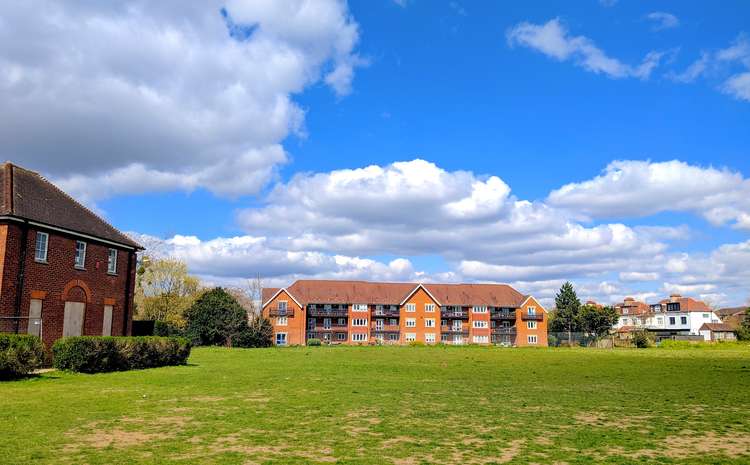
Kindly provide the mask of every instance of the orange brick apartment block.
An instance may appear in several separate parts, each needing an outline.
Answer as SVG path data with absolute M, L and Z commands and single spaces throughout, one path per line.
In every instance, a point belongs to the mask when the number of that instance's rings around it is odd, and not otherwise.
M 429 284 L 318 280 L 300 280 L 286 288 L 268 288 L 263 290 L 263 314 L 272 321 L 274 329 L 274 342 L 278 345 L 301 345 L 314 338 L 330 344 L 407 344 L 411 342 L 457 344 L 501 344 L 519 346 L 547 346 L 547 312 L 534 297 L 521 294 L 510 286 L 502 284 Z

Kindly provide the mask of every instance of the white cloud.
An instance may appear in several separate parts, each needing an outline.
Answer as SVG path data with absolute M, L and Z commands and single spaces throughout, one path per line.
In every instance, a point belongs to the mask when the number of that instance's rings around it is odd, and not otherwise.
M 653 28 L 656 31 L 678 27 L 680 23 L 679 19 L 675 15 L 665 12 L 658 12 L 653 12 L 646 15 L 646 18 L 654 23 Z
M 633 77 L 641 79 L 647 79 L 659 64 L 664 52 L 650 51 L 638 66 L 631 66 L 609 56 L 602 50 L 595 45 L 593 41 L 584 36 L 572 36 L 559 18 L 554 18 L 546 23 L 538 24 L 523 22 L 516 25 L 507 32 L 506 36 L 510 46 L 518 45 L 534 49 L 546 55 L 559 61 L 573 60 L 578 66 L 597 74 L 604 74 L 612 78 L 622 78 Z
M 711 56 L 709 53 L 703 52 L 700 58 L 691 64 L 686 70 L 681 73 L 669 73 L 668 77 L 678 82 L 685 83 L 690 83 L 695 81 L 699 77 L 705 74 L 711 62 Z
M 599 3 L 603 6 L 608 8 L 611 7 L 615 6 L 618 2 L 618 0 L 599 0 Z
M 750 101 L 750 72 L 747 72 L 734 75 L 725 81 L 721 88 L 723 92 L 733 96 L 740 100 Z
M 626 282 L 634 282 L 655 281 L 659 279 L 659 274 L 655 272 L 619 272 L 619 280 Z
M 206 188 L 218 194 L 232 196 L 255 193 L 273 177 L 276 167 L 288 160 L 281 143 L 289 134 L 304 134 L 304 112 L 293 100 L 294 95 L 323 80 L 339 95 L 350 91 L 355 68 L 365 63 L 355 52 L 360 32 L 345 3 L 337 0 L 232 1 L 207 1 L 190 4 L 181 1 L 65 2 L 33 0 L 0 3 L 0 102 L 0 142 L 6 155 L 25 165 L 40 169 L 76 195 L 91 200 L 121 193 L 163 190 Z
M 550 193 L 548 201 L 551 205 L 567 208 L 590 217 L 602 218 L 641 217 L 665 211 L 689 211 L 700 215 L 715 225 L 731 224 L 735 228 L 750 229 L 750 180 L 746 179 L 739 173 L 723 169 L 691 165 L 681 161 L 674 160 L 666 162 L 628 161 L 617 161 L 610 163 L 602 174 L 590 180 L 568 184 Z

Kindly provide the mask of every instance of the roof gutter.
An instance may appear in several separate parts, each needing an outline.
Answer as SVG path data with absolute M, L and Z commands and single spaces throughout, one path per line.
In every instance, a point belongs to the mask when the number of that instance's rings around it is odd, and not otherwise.
M 26 220 L 22 218 L 10 215 L 0 216 L 0 220 L 7 220 L 21 222 L 27 224 L 61 232 L 78 237 L 116 246 L 130 250 L 144 250 L 144 248 L 139 246 L 137 247 L 114 241 L 109 240 L 64 228 L 59 227 L 33 221 Z

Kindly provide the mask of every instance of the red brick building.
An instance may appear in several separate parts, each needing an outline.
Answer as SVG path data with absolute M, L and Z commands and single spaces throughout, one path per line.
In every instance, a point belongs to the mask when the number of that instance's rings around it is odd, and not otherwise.
M 534 297 L 521 294 L 510 286 L 501 284 L 441 284 L 385 283 L 356 281 L 300 280 L 286 288 L 263 288 L 263 314 L 270 319 L 274 327 L 274 342 L 278 345 L 302 345 L 314 338 L 331 344 L 407 344 L 411 342 L 457 344 L 502 344 L 520 346 L 547 346 L 547 312 Z
M 9 163 L 0 165 L 0 331 L 37 334 L 49 345 L 61 336 L 80 335 L 126 335 L 130 332 L 137 251 L 143 248 L 38 174 Z

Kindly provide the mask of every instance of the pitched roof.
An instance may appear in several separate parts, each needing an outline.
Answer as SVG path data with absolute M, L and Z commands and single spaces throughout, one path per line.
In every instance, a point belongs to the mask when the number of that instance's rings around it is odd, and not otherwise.
M 140 245 L 121 232 L 37 173 L 6 162 L 0 166 L 0 215 L 9 215 L 57 227 L 132 247 L 143 249 Z
M 708 330 L 716 332 L 733 332 L 734 328 L 728 324 L 722 323 L 704 323 L 700 328 L 700 330 Z
M 744 316 L 749 306 L 744 306 L 742 307 L 738 307 L 724 308 L 716 310 L 715 313 L 722 318 L 730 316 Z
M 627 315 L 639 315 L 649 313 L 650 309 L 649 305 L 643 302 L 638 301 L 631 297 L 626 297 L 623 302 L 614 305 L 614 307 L 620 315 L 624 315 L 623 309 L 627 308 Z
M 299 280 L 285 289 L 302 303 L 319 303 L 342 304 L 361 303 L 370 304 L 397 305 L 417 287 L 418 283 L 392 283 L 357 281 L 319 280 Z M 459 305 L 463 306 L 480 305 L 517 308 L 527 297 L 506 284 L 423 284 L 426 290 L 442 305 Z M 279 289 L 263 290 L 264 304 Z
M 273 297 L 280 289 L 281 288 L 262 288 L 262 303 L 265 303 Z

